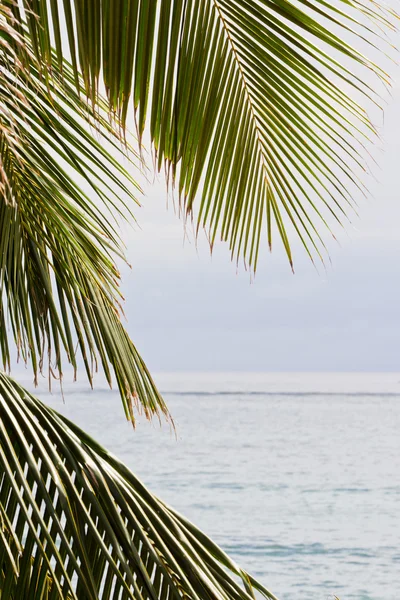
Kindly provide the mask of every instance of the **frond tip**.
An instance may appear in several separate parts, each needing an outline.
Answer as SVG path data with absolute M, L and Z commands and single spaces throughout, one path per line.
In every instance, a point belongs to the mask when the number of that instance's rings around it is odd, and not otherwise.
M 195 600 L 252 600 L 257 589 L 266 599 L 277 600 L 271 593 L 234 563 L 205 535 L 148 491 L 140 481 L 122 464 L 77 427 L 47 407 L 8 377 L 0 373 L 0 586 L 2 599 L 12 600 L 52 598 L 74 600 L 108 600 L 112 598 L 130 600 L 178 600 L 183 598 Z

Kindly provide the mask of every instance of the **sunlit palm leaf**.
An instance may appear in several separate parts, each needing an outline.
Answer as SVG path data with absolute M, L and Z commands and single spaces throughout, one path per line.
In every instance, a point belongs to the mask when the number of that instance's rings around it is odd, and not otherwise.
M 0 597 L 9 600 L 37 600 L 44 597 L 84 599 L 139 598 L 154 600 L 172 598 L 250 600 L 254 590 L 258 590 L 267 598 L 275 598 L 249 575 L 238 567 L 202 533 L 149 492 L 126 467 L 75 426 L 33 397 L 7 376 L 0 374 L 0 433 L 2 442 L 0 449 Z M 242 579 L 243 587 L 237 584 Z
M 83 73 L 85 93 L 94 102 L 99 82 L 102 77 L 108 94 L 111 111 L 117 111 L 125 124 L 132 94 L 139 134 L 149 122 L 159 169 L 165 160 L 178 186 L 180 196 L 188 214 L 192 211 L 195 199 L 199 196 L 198 224 L 207 227 L 212 245 L 217 235 L 229 242 L 233 256 L 243 255 L 255 269 L 261 233 L 265 232 L 271 246 L 274 228 L 283 242 L 288 256 L 292 262 L 288 233 L 296 231 L 310 255 L 320 255 L 324 245 L 316 228 L 327 220 L 342 222 L 355 191 L 362 187 L 357 179 L 363 164 L 363 144 L 372 130 L 365 112 L 344 90 L 353 90 L 365 100 L 374 94 L 368 84 L 368 70 L 385 79 L 385 74 L 356 48 L 373 46 L 383 30 L 393 27 L 394 15 L 378 2 L 369 0 L 298 0 L 131 0 L 53 1 L 49 13 L 47 3 L 24 0 L 30 30 L 37 43 L 37 52 L 47 64 L 51 63 L 50 33 L 54 34 L 58 57 L 62 54 L 61 23 L 66 22 L 68 42 L 77 80 L 79 68 Z
M 45 82 L 27 40 L 22 40 L 3 6 L 0 24 L 2 44 L 0 51 L 0 349 L 4 370 L 10 366 L 10 337 L 14 340 L 23 359 L 32 363 L 35 377 L 47 367 L 49 376 L 62 376 L 62 359 L 65 354 L 75 370 L 81 357 L 91 382 L 98 359 L 110 384 L 113 370 L 122 396 L 127 417 L 133 421 L 133 402 L 142 406 L 148 416 L 166 409 L 145 366 L 120 321 L 121 296 L 118 288 L 119 274 L 115 264 L 116 257 L 122 257 L 115 216 L 130 213 L 137 185 L 122 165 L 124 161 L 118 136 L 109 124 L 100 98 L 98 110 L 93 112 L 76 92 L 70 67 L 64 61 L 62 76 L 57 63 L 53 66 L 51 80 Z M 131 152 L 130 167 L 135 168 L 134 156 Z M 92 131 L 88 130 L 86 121 L 92 122 Z M 113 154 L 105 149 L 114 147 Z

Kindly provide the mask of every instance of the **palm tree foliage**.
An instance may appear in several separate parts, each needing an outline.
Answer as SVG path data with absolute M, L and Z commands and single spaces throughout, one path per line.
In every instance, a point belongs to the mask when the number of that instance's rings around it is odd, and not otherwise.
M 147 126 L 157 169 L 165 167 L 169 181 L 176 187 L 186 215 L 195 214 L 197 228 L 206 227 L 212 246 L 217 236 L 229 242 L 233 257 L 242 257 L 255 270 L 263 231 L 271 247 L 273 233 L 280 238 L 292 263 L 289 232 L 296 231 L 310 256 L 322 256 L 324 243 L 318 229 L 318 219 L 327 224 L 326 215 L 340 222 L 351 204 L 354 191 L 364 188 L 357 175 L 363 167 L 364 147 L 374 130 L 362 105 L 376 99 L 365 75 L 370 71 L 386 82 L 386 73 L 343 38 L 358 40 L 368 51 L 391 25 L 391 13 L 372 0 L 124 0 L 2 0 L 0 6 L 0 347 L 4 370 L 10 369 L 13 343 L 23 360 L 31 362 L 35 378 L 47 367 L 49 376 L 62 377 L 64 355 L 75 371 L 81 361 L 91 382 L 98 362 L 110 384 L 113 370 L 128 419 L 134 421 L 134 404 L 148 416 L 169 412 L 121 322 L 122 304 L 116 260 L 124 258 L 116 222 L 121 218 L 133 219 L 134 202 L 140 190 L 133 176 L 141 166 L 141 140 Z M 0 372 L 0 598 L 7 600 L 61 598 L 249 599 L 258 591 L 269 599 L 274 596 L 243 571 L 197 529 L 149 493 L 123 465 L 71 423 L 48 408 Z M 127 131 L 134 123 L 139 143 L 132 149 Z M 353 89 L 358 101 L 347 95 Z
M 256 589 L 267 599 L 275 597 L 248 574 L 235 565 L 215 544 L 182 517 L 150 493 L 128 469 L 77 427 L 40 402 L 7 376 L 0 374 L 0 422 L 1 434 L 0 463 L 0 597 L 5 600 L 35 600 L 41 598 L 101 599 L 216 598 L 220 599 L 251 600 Z
M 10 347 L 6 321 L 8 315 L 13 338 L 23 359 L 31 361 L 35 376 L 46 367 L 50 376 L 62 376 L 62 350 L 76 371 L 78 346 L 90 382 L 99 359 L 110 385 L 113 368 L 122 397 L 127 418 L 134 421 L 132 403 L 139 400 L 147 415 L 167 411 L 149 373 L 120 321 L 122 299 L 118 287 L 119 274 L 114 261 L 123 254 L 113 213 L 129 216 L 138 186 L 114 154 L 121 151 L 118 136 L 110 126 L 103 103 L 99 102 L 99 110 L 93 110 L 71 84 L 73 73 L 65 61 L 52 67 L 51 78 L 44 79 L 29 41 L 21 37 L 3 10 L 0 28 L 4 42 L 0 56 L 1 129 L 0 145 L 1 187 L 0 208 L 0 348 L 4 370 L 10 367 Z M 130 168 L 140 161 L 131 151 Z M 106 150 L 107 146 L 117 146 L 113 154 Z M 93 132 L 83 125 L 89 119 Z
M 368 81 L 368 70 L 386 81 L 385 73 L 345 39 L 354 40 L 368 49 L 376 43 L 383 29 L 392 27 L 393 15 L 375 0 L 159 0 L 55 0 L 49 3 L 24 0 L 27 21 L 37 56 L 52 69 L 67 51 L 71 57 L 77 85 L 82 72 L 84 93 L 95 103 L 98 97 L 99 81 L 104 83 L 111 111 L 116 111 L 125 127 L 131 98 L 139 137 L 149 125 L 158 169 L 164 164 L 176 184 L 187 215 L 192 212 L 195 198 L 199 197 L 197 225 L 206 227 L 212 245 L 217 235 L 229 242 L 233 257 L 243 256 L 249 265 L 256 268 L 261 233 L 265 230 L 271 246 L 274 228 L 283 242 L 290 262 L 292 258 L 287 229 L 296 231 L 310 255 L 321 255 L 323 242 L 317 228 L 319 218 L 327 224 L 326 216 L 340 222 L 345 217 L 354 192 L 362 186 L 355 174 L 363 163 L 362 145 L 372 132 L 365 110 L 343 90 L 351 89 L 366 99 L 375 95 Z M 64 22 L 67 33 L 64 40 L 60 34 Z M 56 60 L 52 51 L 52 38 L 56 48 Z

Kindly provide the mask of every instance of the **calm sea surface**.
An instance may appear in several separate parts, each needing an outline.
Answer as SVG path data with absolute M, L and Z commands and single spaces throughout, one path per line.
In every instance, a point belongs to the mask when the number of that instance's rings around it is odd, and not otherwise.
M 59 395 L 37 394 L 46 402 L 73 420 L 125 462 L 148 487 L 210 535 L 240 564 L 258 578 L 282 600 L 324 600 L 337 595 L 342 600 L 397 600 L 400 596 L 400 374 L 311 375 L 257 374 L 162 374 L 157 379 L 176 422 L 177 439 L 166 424 L 162 427 L 140 420 L 135 433 L 124 419 L 117 394 L 101 388 L 94 392 L 85 391 L 81 383 L 67 387 L 64 405 Z

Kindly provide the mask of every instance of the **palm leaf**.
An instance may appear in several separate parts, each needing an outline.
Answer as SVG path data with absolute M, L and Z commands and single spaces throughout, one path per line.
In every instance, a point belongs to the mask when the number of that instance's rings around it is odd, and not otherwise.
M 55 65 L 50 42 L 53 34 L 58 62 L 65 51 L 71 55 L 76 81 L 92 102 L 96 102 L 100 80 L 106 85 L 110 112 L 119 114 L 125 128 L 131 97 L 140 136 L 148 123 L 159 170 L 165 163 L 188 215 L 192 213 L 198 197 L 197 224 L 206 228 L 212 245 L 218 236 L 229 243 L 233 257 L 243 256 L 251 266 L 256 267 L 261 235 L 264 231 L 271 247 L 274 230 L 282 240 L 289 259 L 292 263 L 289 233 L 296 232 L 310 256 L 323 256 L 324 245 L 318 225 L 343 222 L 355 195 L 364 190 L 359 178 L 364 169 L 365 144 L 374 133 L 363 107 L 375 99 L 374 86 L 367 83 L 371 72 L 387 82 L 385 72 L 357 48 L 384 45 L 384 31 L 394 27 L 395 14 L 375 0 L 298 0 L 112 0 L 54 0 L 49 11 L 47 3 L 24 0 L 27 22 L 38 55 L 47 66 Z M 59 33 L 64 22 L 68 40 L 63 44 Z M 83 73 L 83 84 L 79 83 L 79 72 Z M 361 106 L 350 95 L 360 97 Z
M 116 216 L 132 217 L 131 208 L 139 187 L 123 165 L 129 161 L 130 169 L 140 166 L 138 157 L 130 151 L 129 159 L 123 154 L 118 133 L 110 125 L 101 98 L 95 111 L 76 91 L 73 72 L 67 62 L 53 64 L 51 79 L 45 80 L 26 36 L 22 37 L 9 12 L 2 6 L 0 17 L 1 48 L 0 55 L 0 349 L 4 369 L 9 369 L 11 362 L 10 342 L 14 341 L 23 360 L 31 362 L 35 377 L 47 367 L 49 378 L 63 376 L 63 355 L 77 369 L 79 360 L 83 361 L 90 382 L 99 362 L 111 386 L 113 370 L 122 396 L 127 417 L 133 421 L 133 404 L 140 405 L 148 416 L 167 410 L 143 362 L 120 320 L 122 298 L 118 288 L 119 274 L 115 261 L 124 257 L 116 227 Z
M 232 561 L 210 540 L 192 525 L 148 491 L 140 481 L 122 464 L 77 427 L 40 402 L 7 376 L 0 373 L 0 433 L 2 442 L 0 449 L 0 597 L 9 600 L 37 600 L 42 598 L 99 599 L 141 598 L 154 600 L 172 598 L 250 600 L 255 590 L 272 599 L 273 595 Z

